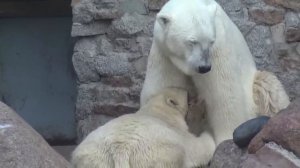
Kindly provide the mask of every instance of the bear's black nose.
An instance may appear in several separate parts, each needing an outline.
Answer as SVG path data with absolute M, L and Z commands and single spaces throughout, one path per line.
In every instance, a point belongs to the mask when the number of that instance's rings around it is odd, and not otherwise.
M 204 74 L 202 73 L 206 73 L 210 71 L 211 70 L 211 66 L 199 66 L 198 68 L 198 72 Z

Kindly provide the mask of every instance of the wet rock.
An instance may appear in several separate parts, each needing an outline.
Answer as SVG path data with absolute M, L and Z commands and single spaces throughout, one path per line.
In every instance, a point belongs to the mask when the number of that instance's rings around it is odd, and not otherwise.
M 250 142 L 252 139 L 262 128 L 268 121 L 271 118 L 266 116 L 261 116 L 247 121 L 242 124 L 235 129 L 233 133 L 233 140 L 235 144 L 241 148 L 247 147 Z

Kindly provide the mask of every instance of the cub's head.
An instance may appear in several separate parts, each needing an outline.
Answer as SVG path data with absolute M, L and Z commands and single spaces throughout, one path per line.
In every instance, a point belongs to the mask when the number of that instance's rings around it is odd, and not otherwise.
M 180 113 L 181 114 L 183 118 L 187 115 L 188 107 L 188 94 L 187 90 L 186 90 L 179 88 L 170 87 L 163 90 L 158 94 L 150 99 L 149 100 L 146 105 L 150 106 L 151 107 L 157 107 L 161 109 L 163 109 L 164 112 Z
M 181 70 L 188 75 L 192 75 L 196 73 L 208 73 L 211 69 L 210 49 L 214 44 L 216 37 L 215 17 L 217 8 L 216 2 L 208 0 L 170 0 L 157 15 L 154 31 L 154 39 L 166 55 L 170 56 L 171 61 Z

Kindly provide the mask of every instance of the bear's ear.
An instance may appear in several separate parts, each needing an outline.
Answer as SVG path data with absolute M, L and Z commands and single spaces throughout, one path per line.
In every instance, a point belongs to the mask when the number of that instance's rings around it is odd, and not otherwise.
M 174 107 L 176 108 L 179 104 L 175 99 L 168 97 L 166 100 L 166 102 L 169 106 Z
M 170 18 L 168 16 L 164 15 L 158 15 L 157 18 L 158 23 L 163 27 L 166 27 L 170 22 Z

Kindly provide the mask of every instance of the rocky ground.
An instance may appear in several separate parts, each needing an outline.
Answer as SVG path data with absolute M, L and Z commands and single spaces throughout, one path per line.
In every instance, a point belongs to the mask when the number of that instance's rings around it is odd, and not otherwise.
M 296 100 L 292 102 L 288 108 L 282 111 L 274 117 L 269 120 L 263 127 L 261 131 L 252 139 L 249 145 L 244 148 L 239 148 L 232 140 L 228 140 L 220 144 L 217 149 L 211 162 L 210 168 L 300 168 L 300 99 L 296 99 Z
M 300 98 L 292 102 L 289 107 L 267 121 L 260 131 L 251 141 L 249 145 L 243 148 L 239 148 L 232 140 L 225 141 L 218 146 L 211 162 L 209 168 L 300 168 Z M 63 157 L 50 147 L 44 139 L 10 108 L 4 104 L 0 102 L 0 168 L 67 168 L 71 166 Z M 67 149 L 63 147 L 56 148 L 56 150 L 61 152 L 65 157 L 69 158 L 74 146 L 72 146 Z
M 70 164 L 59 154 L 51 147 L 48 144 L 40 135 L 9 107 L 1 102 L 0 103 L 0 168 L 69 168 Z

